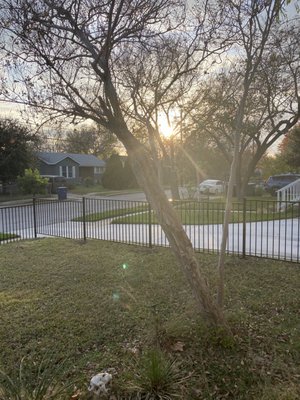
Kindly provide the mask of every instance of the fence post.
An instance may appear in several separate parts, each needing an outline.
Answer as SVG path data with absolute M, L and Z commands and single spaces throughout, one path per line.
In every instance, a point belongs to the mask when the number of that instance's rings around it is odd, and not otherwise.
M 149 232 L 149 247 L 152 248 L 152 227 L 151 210 L 151 206 L 149 202 L 148 205 L 148 209 L 149 225 L 148 224 Z
M 86 243 L 86 200 L 84 196 L 82 199 L 82 203 L 83 219 L 82 217 L 83 223 L 83 239 Z
M 36 198 L 37 197 L 33 196 L 33 214 L 34 230 L 34 237 L 36 240 L 37 236 L 37 227 L 36 210 Z
M 246 207 L 247 203 L 246 198 L 243 198 L 243 221 L 242 238 L 242 258 L 246 258 Z

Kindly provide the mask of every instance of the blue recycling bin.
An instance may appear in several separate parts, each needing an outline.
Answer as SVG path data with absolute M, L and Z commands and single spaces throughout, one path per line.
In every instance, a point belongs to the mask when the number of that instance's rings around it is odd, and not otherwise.
M 66 200 L 67 198 L 67 187 L 59 187 L 57 188 L 58 200 Z

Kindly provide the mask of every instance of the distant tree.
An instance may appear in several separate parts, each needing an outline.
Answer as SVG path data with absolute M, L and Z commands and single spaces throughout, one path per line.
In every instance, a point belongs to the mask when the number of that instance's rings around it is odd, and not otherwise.
M 114 154 L 107 160 L 106 167 L 106 168 L 102 178 L 102 183 L 105 188 L 116 190 L 114 189 L 123 189 L 124 187 L 123 169 L 123 165 L 120 156 L 116 154 Z
M 37 137 L 29 132 L 27 128 L 26 128 L 16 121 L 9 119 L 0 119 L 0 181 L 5 184 L 7 182 L 15 180 L 19 175 L 23 175 L 26 168 L 30 166 L 33 161 L 33 151 L 38 141 Z
M 245 133 L 256 150 L 251 161 L 248 165 L 240 191 L 238 185 L 236 187 L 240 198 L 245 192 L 245 185 L 253 173 L 258 162 L 270 147 L 274 143 L 291 129 L 298 121 L 300 115 L 299 70 L 299 28 L 297 24 L 281 23 L 280 19 L 281 13 L 288 0 L 272 1 L 231 1 L 221 2 L 226 4 L 228 21 L 228 27 L 232 32 L 234 44 L 230 62 L 231 67 L 224 65 L 224 69 L 229 71 L 233 87 L 232 96 L 229 100 L 235 102 L 232 118 L 229 117 L 232 140 L 231 163 L 224 216 L 223 229 L 218 263 L 219 279 L 217 301 L 218 305 L 222 310 L 224 305 L 225 275 L 225 259 L 229 225 L 232 215 L 232 208 L 234 185 L 239 183 L 239 175 L 242 166 L 241 159 L 241 150 L 248 148 L 247 139 L 244 143 Z
M 197 183 L 206 178 L 224 179 L 228 179 L 230 164 L 228 160 L 216 145 L 213 140 L 212 136 L 207 133 L 206 130 L 199 129 L 197 125 L 193 126 L 184 135 L 183 144 L 179 148 L 178 161 L 181 172 L 182 171 L 188 182 Z
M 71 130 L 66 134 L 65 138 L 60 138 L 60 144 L 57 146 L 60 151 L 71 153 L 88 154 L 92 154 L 98 157 L 104 158 L 108 158 L 112 153 L 117 142 L 116 138 L 111 132 L 104 128 L 99 125 L 94 125 L 82 127 Z
M 281 144 L 280 149 L 281 155 L 288 166 L 290 166 L 293 170 L 298 171 L 300 168 L 300 126 L 299 124 L 289 131 L 289 132 L 285 137 Z
M 269 176 L 274 175 L 286 173 L 290 172 L 290 168 L 287 163 L 286 163 L 282 154 L 278 153 L 274 155 L 265 155 L 260 161 L 257 168 L 261 169 L 262 173 L 262 177 L 266 180 Z

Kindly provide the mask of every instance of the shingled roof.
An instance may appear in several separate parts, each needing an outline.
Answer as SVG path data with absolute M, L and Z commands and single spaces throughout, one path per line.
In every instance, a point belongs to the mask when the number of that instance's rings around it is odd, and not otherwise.
M 39 152 L 38 151 L 37 156 L 40 160 L 49 165 L 55 165 L 60 162 L 66 158 L 70 158 L 71 159 L 75 162 L 81 167 L 101 167 L 105 166 L 105 162 L 103 160 L 99 160 L 96 156 L 92 155 L 82 154 L 64 153 L 46 152 Z

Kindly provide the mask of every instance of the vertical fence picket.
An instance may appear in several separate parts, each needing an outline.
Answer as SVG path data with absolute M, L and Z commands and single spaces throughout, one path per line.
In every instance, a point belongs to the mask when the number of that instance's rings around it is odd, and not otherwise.
M 34 238 L 37 238 L 37 225 L 36 208 L 36 199 L 34 195 L 32 203 L 33 207 L 33 217 L 34 233 Z
M 152 223 L 151 212 L 152 212 L 150 203 L 149 202 L 148 209 L 148 216 L 149 222 L 148 226 L 149 238 L 149 247 L 152 248 Z
M 243 226 L 242 233 L 242 257 L 245 258 L 246 256 L 246 216 L 247 202 L 245 197 L 243 200 L 243 218 L 242 222 Z
M 83 232 L 83 239 L 86 243 L 87 238 L 86 233 L 86 200 L 84 196 L 82 199 L 82 216 Z

